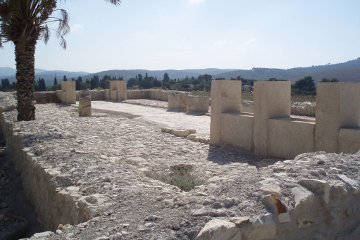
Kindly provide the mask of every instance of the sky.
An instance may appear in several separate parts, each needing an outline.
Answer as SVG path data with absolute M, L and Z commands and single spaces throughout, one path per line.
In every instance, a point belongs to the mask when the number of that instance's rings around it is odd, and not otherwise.
M 95 72 L 113 69 L 144 69 L 153 70 L 176 69 L 216 68 L 237 69 L 250 69 L 254 67 L 281 68 L 303 67 L 343 62 L 360 57 L 360 0 L 124 0 L 116 7 L 102 0 L 67 0 L 59 4 L 58 8 L 64 8 L 69 13 L 71 32 L 66 36 L 67 50 L 61 48 L 54 32 L 46 46 L 42 41 L 38 41 L 36 53 L 36 68 L 51 70 L 61 70 Z M 0 67 L 15 67 L 14 45 L 7 42 L 0 51 Z

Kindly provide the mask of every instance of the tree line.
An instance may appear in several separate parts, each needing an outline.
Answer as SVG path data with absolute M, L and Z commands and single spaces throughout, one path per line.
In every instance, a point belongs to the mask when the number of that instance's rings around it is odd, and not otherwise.
M 165 72 L 163 79 L 159 80 L 155 77 L 149 76 L 146 73 L 143 77 L 140 73 L 134 77 L 129 79 L 127 82 L 128 89 L 148 89 L 155 88 L 168 90 L 187 91 L 204 91 L 209 92 L 211 87 L 211 81 L 214 79 L 212 75 L 206 74 L 196 77 L 186 77 L 183 79 L 174 79 L 170 78 L 169 74 Z M 81 75 L 77 79 L 73 78 L 69 81 L 76 81 L 76 90 L 91 89 L 110 89 L 110 80 L 123 80 L 123 77 L 113 77 L 106 75 L 101 78 L 97 75 L 93 75 L 92 77 L 84 79 Z M 316 85 L 314 80 L 311 76 L 307 76 L 292 83 L 292 94 L 311 95 L 316 95 Z M 52 86 L 47 87 L 44 78 L 40 78 L 35 82 L 34 91 L 44 91 L 61 89 L 61 84 L 58 83 L 57 77 L 55 77 Z M 257 80 L 242 78 L 240 75 L 235 78 L 231 78 L 231 80 L 235 80 L 242 81 L 245 90 L 251 91 L 254 84 Z M 9 79 L 1 79 L 0 91 L 15 91 L 15 83 L 10 83 Z M 320 81 L 323 82 L 338 82 L 336 78 L 330 79 L 325 78 Z M 271 78 L 267 81 L 286 81 L 281 79 Z M 64 74 L 62 81 L 68 81 L 68 78 Z M 223 80 L 223 78 L 217 78 L 214 80 Z

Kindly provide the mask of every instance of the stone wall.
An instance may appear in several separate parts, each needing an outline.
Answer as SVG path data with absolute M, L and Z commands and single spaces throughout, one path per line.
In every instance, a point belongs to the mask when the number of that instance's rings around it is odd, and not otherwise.
M 128 97 L 128 99 L 149 99 L 163 101 L 168 101 L 168 94 L 173 91 L 171 91 L 159 89 L 148 89 L 144 90 L 129 90 L 127 91 Z
M 75 186 L 70 185 L 66 175 L 62 175 L 59 171 L 45 168 L 39 164 L 37 154 L 24 146 L 24 138 L 27 132 L 21 132 L 21 128 L 14 125 L 15 119 L 15 114 L 8 112 L 0 111 L 0 129 L 4 136 L 8 153 L 10 158 L 13 162 L 17 171 L 20 174 L 25 192 L 27 197 L 34 207 L 38 217 L 39 221 L 46 230 L 56 230 L 59 224 L 77 224 L 88 220 L 93 217 L 93 213 L 88 207 L 86 201 L 82 200 L 77 191 Z
M 275 82 L 256 82 L 254 86 L 254 113 L 252 118 L 248 116 L 249 107 L 244 108 L 244 104 L 241 105 L 241 83 L 234 81 L 212 80 L 211 105 L 212 109 L 210 139 L 212 144 L 225 145 L 231 145 L 252 152 L 261 157 L 292 158 L 301 153 L 316 151 L 355 153 L 360 149 L 360 104 L 360 84 L 320 83 L 317 90 L 316 119 L 312 120 L 308 118 L 295 118 L 290 116 L 291 108 L 291 86 L 289 81 Z

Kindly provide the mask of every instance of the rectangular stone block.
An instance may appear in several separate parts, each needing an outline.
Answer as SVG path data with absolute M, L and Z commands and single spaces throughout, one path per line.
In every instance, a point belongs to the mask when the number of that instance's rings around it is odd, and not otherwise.
M 356 128 L 360 127 L 360 83 L 319 83 L 317 89 L 316 121 L 315 138 L 315 151 L 338 152 L 339 150 L 339 132 L 340 128 Z
M 352 129 L 342 128 L 339 132 L 339 152 L 346 153 L 357 153 L 360 149 L 360 128 L 356 128 Z
M 249 114 L 235 113 L 221 113 L 221 144 L 233 146 L 251 152 L 253 149 L 253 130 L 254 116 Z
M 187 97 L 186 110 L 187 112 L 194 113 L 200 113 L 204 114 L 208 112 L 209 110 L 209 97 L 207 96 L 198 96 L 188 95 Z
M 272 118 L 283 118 L 290 117 L 291 105 L 291 81 L 260 81 L 254 83 L 254 115 L 255 119 L 254 124 L 254 142 L 255 154 L 261 157 L 268 157 L 268 120 Z
M 63 81 L 62 84 L 62 103 L 65 104 L 75 104 L 76 102 L 76 82 L 74 81 Z
M 216 145 L 220 144 L 221 142 L 221 128 L 220 124 L 221 110 L 221 86 L 220 81 L 214 80 L 211 83 L 211 112 L 210 133 L 210 143 Z
M 268 156 L 271 157 L 287 159 L 291 159 L 298 155 L 302 153 L 309 152 L 313 152 L 314 148 L 315 122 L 310 122 L 288 118 L 278 118 L 276 119 L 269 119 L 268 124 Z
M 114 80 L 110 81 L 110 100 L 113 101 L 117 102 L 119 101 L 123 101 L 127 99 L 127 82 L 122 80 Z
M 231 112 L 235 112 L 239 113 L 241 105 L 241 81 L 225 80 L 213 80 L 211 83 L 211 114 L 210 137 L 210 144 L 220 144 L 221 138 L 221 127 L 220 123 L 221 113 Z
M 188 93 L 186 92 L 182 92 L 176 91 L 178 92 L 170 92 L 168 96 L 168 110 L 173 111 L 186 111 L 187 99 Z

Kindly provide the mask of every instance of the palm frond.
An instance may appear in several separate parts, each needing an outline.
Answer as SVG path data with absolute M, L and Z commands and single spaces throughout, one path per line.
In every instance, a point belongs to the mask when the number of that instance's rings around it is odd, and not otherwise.
M 41 36 L 44 40 L 45 44 L 47 44 L 48 40 L 49 42 L 50 36 L 51 34 L 49 29 L 48 26 L 49 25 L 45 25 L 42 31 L 42 36 Z
M 121 3 L 121 0 L 105 0 L 107 1 L 111 3 L 111 4 L 118 5 Z

